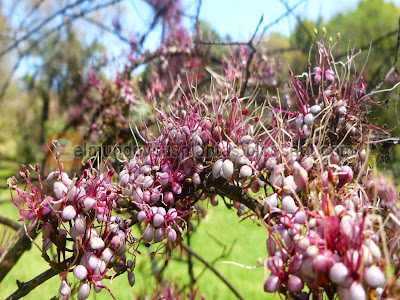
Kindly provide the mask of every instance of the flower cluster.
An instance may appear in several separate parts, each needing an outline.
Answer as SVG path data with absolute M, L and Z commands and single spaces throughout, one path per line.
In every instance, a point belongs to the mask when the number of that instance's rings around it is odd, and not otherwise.
M 43 185 L 38 174 L 39 189 L 34 186 L 27 168 L 21 174 L 30 190 L 19 188 L 15 178 L 9 181 L 12 188 L 17 192 L 19 199 L 13 199 L 14 204 L 19 208 L 22 220 L 28 221 L 33 220 L 30 229 L 36 226 L 42 230 L 43 236 L 43 245 L 41 249 L 45 258 L 50 259 L 46 253 L 53 244 L 56 248 L 58 255 L 62 254 L 65 258 L 66 253 L 73 252 L 73 262 L 68 268 L 73 270 L 73 274 L 77 280 L 75 284 L 79 285 L 78 299 L 87 299 L 92 285 L 97 293 L 103 288 L 107 289 L 102 280 L 125 271 L 133 265 L 132 260 L 127 260 L 126 253 L 135 241 L 131 234 L 127 223 L 119 216 L 112 215 L 112 211 L 120 197 L 120 188 L 111 181 L 114 172 L 111 168 L 105 173 L 96 171 L 88 161 L 81 176 L 70 178 L 63 170 L 61 166 L 47 176 L 47 181 L 52 184 L 52 196 L 44 194 Z M 71 295 L 71 285 L 64 274 L 60 290 L 60 297 L 67 300 Z M 129 270 L 128 277 L 132 277 L 133 273 Z M 21 198 L 24 203 L 19 203 Z

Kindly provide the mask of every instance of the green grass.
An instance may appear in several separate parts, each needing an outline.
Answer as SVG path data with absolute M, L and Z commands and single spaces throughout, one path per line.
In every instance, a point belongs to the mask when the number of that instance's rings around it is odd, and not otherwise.
M 221 203 L 218 207 L 210 207 L 206 218 L 202 220 L 200 225 L 196 227 L 191 239 L 191 248 L 208 261 L 212 262 L 219 257 L 233 245 L 231 252 L 226 256 L 214 263 L 214 267 L 224 275 L 233 285 L 245 299 L 277 299 L 278 296 L 263 293 L 264 268 L 250 269 L 245 269 L 234 265 L 221 263 L 222 260 L 229 261 L 252 266 L 257 265 L 257 258 L 264 259 L 267 255 L 265 246 L 266 230 L 247 220 L 239 223 L 240 219 L 236 215 L 234 211 L 230 211 Z M 139 295 L 148 294 L 153 288 L 155 281 L 151 274 L 151 265 L 147 249 L 143 246 L 140 250 L 142 254 L 138 256 L 135 272 L 136 283 L 133 289 L 129 286 L 125 274 L 113 280 L 112 285 L 107 283 L 116 299 L 133 299 Z M 15 280 L 25 281 L 29 280 L 46 270 L 48 266 L 40 256 L 40 252 L 35 246 L 30 251 L 26 252 L 0 285 L 0 298 L 4 299 L 17 289 Z M 194 273 L 196 277 L 203 271 L 196 284 L 207 299 L 236 299 L 235 295 L 231 292 L 225 284 L 208 269 L 204 269 L 204 265 L 194 258 Z M 171 259 L 167 267 L 164 275 L 166 279 L 179 283 L 181 286 L 189 281 L 186 263 Z M 57 276 L 43 284 L 27 295 L 25 299 L 49 299 L 57 294 L 60 283 L 59 277 Z M 11 218 L 18 219 L 18 212 L 9 204 L 2 204 L 0 208 L 1 213 Z M 107 291 L 103 290 L 100 294 L 92 293 L 90 299 L 111 299 Z M 178 251 L 175 251 L 174 257 L 179 258 Z M 69 275 L 69 280 L 73 281 L 73 277 Z M 36 241 L 40 244 L 40 236 Z M 160 254 L 156 257 L 163 259 Z M 186 259 L 185 254 L 180 257 Z

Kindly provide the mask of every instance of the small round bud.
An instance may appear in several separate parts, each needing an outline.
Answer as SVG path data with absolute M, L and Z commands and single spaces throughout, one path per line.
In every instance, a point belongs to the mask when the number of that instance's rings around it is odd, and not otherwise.
M 298 208 L 297 207 L 294 200 L 291 196 L 284 196 L 282 199 L 281 205 L 281 209 L 285 211 L 286 213 L 290 214 L 294 214 Z
M 219 177 L 220 172 L 222 167 L 223 161 L 224 160 L 220 159 L 216 161 L 213 166 L 212 171 L 213 177 L 215 178 Z
M 73 271 L 74 276 L 79 280 L 82 280 L 86 278 L 88 274 L 88 272 L 85 266 L 81 265 L 79 265 L 75 267 Z
M 61 217 L 64 222 L 72 220 L 76 216 L 76 212 L 75 208 L 71 205 L 67 205 L 63 210 L 61 214 Z
M 253 171 L 251 167 L 247 165 L 243 165 L 240 169 L 240 173 L 239 174 L 240 178 L 249 178 L 252 174 Z
M 146 241 L 151 242 L 153 239 L 154 230 L 153 230 L 152 226 L 148 225 L 144 232 L 143 237 Z
M 139 212 L 137 216 L 137 220 L 140 222 L 144 221 L 146 219 L 146 215 L 145 210 L 144 212 L 143 210 Z
M 351 285 L 348 293 L 349 299 L 366 300 L 367 298 L 367 296 L 364 288 L 362 284 L 357 281 L 354 281 Z
M 116 259 L 114 253 L 114 251 L 109 248 L 107 248 L 103 250 L 102 255 L 103 259 L 107 262 L 114 262 Z
M 53 192 L 56 199 L 61 199 L 67 195 L 68 191 L 68 189 L 66 185 L 59 181 L 55 182 L 54 181 L 53 188 Z
M 281 288 L 281 281 L 277 276 L 273 275 L 272 275 L 266 279 L 264 286 L 264 291 L 267 292 L 273 293 L 277 291 Z
M 89 282 L 85 282 L 87 283 L 82 284 L 78 291 L 78 296 L 77 294 L 78 300 L 83 300 L 88 298 L 90 294 L 91 283 Z
M 352 169 L 348 166 L 343 166 L 339 171 L 339 185 L 343 186 L 344 185 L 351 182 L 353 178 L 353 173 Z
M 294 171 L 293 178 L 295 183 L 297 187 L 301 188 L 305 188 L 307 186 L 308 180 L 308 173 L 304 168 L 300 167 Z
M 154 226 L 155 227 L 157 228 L 164 224 L 164 217 L 161 215 L 157 213 L 158 214 L 155 214 L 153 218 L 153 222 L 152 222 Z
M 386 283 L 385 275 L 384 274 L 380 268 L 376 266 L 372 266 L 367 268 L 364 270 L 364 279 L 367 284 L 372 288 L 376 288 L 382 286 Z
M 290 277 L 287 283 L 287 287 L 289 291 L 295 294 L 297 294 L 301 292 L 304 287 L 304 283 L 303 282 L 298 276 L 294 275 Z
M 129 270 L 127 271 L 128 281 L 131 287 L 135 284 L 135 276 L 133 272 Z
M 59 299 L 64 300 L 66 300 L 70 298 L 71 296 L 71 289 L 70 287 L 65 280 L 63 280 L 59 289 Z
M 227 159 L 223 162 L 222 167 L 222 176 L 226 179 L 231 179 L 234 171 L 234 166 L 232 161 L 228 159 Z
M 95 250 L 101 249 L 105 247 L 105 244 L 103 240 L 99 237 L 91 237 L 89 243 L 90 247 Z
M 348 278 L 349 272 L 348 268 L 342 263 L 340 262 L 336 263 L 331 267 L 331 268 L 329 272 L 329 276 L 332 282 L 341 285 L 346 282 L 347 278 Z
M 168 239 L 171 243 L 175 243 L 175 242 L 177 239 L 177 234 L 175 230 L 173 229 L 169 229 L 168 234 Z

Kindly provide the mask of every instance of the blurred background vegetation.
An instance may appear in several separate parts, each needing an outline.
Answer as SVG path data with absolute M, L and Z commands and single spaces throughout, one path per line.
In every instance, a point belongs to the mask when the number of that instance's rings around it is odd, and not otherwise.
M 120 57 L 129 57 L 129 49 L 131 28 L 125 28 L 122 20 L 126 18 L 124 6 L 134 5 L 135 1 L 100 1 L 88 9 L 86 1 L 67 2 L 57 1 L 0 1 L 0 188 L 0 210 L 2 214 L 18 217 L 11 204 L 6 179 L 17 174 L 21 164 L 45 163 L 46 137 L 47 132 L 80 130 L 82 124 L 89 121 L 89 117 L 82 113 L 82 107 L 88 106 L 84 82 L 94 72 L 105 81 L 110 80 L 121 62 Z M 321 33 L 326 28 L 327 36 L 336 41 L 337 33 L 341 35 L 336 56 L 343 59 L 352 51 L 358 55 L 358 68 L 366 83 L 368 92 L 378 86 L 382 89 L 392 87 L 400 81 L 396 56 L 398 48 L 400 8 L 391 2 L 382 0 L 358 1 L 354 9 L 346 10 L 326 20 L 321 17 L 314 21 L 308 20 L 295 13 L 287 14 L 297 22 L 289 36 L 271 32 L 264 36 L 260 43 L 268 49 L 269 56 L 280 62 L 280 77 L 283 86 L 287 80 L 289 67 L 296 75 L 305 71 L 313 54 L 314 29 Z M 262 230 L 253 235 L 254 243 L 244 238 L 247 226 L 252 224 L 240 224 L 233 234 L 231 229 L 239 220 L 218 206 L 218 211 L 213 211 L 194 234 L 192 247 L 209 260 L 216 258 L 237 239 L 235 247 L 244 247 L 239 253 L 249 253 L 249 259 L 227 254 L 224 260 L 232 260 L 254 266 L 258 257 L 263 257 L 265 248 L 257 248 L 261 243 L 255 243 L 259 239 L 266 239 Z M 371 106 L 370 121 L 376 124 L 385 124 L 385 129 L 395 137 L 400 137 L 399 106 L 399 93 L 397 88 L 391 92 L 376 96 L 377 105 Z M 217 268 L 223 272 L 248 299 L 255 299 L 260 287 L 258 277 L 262 276 L 262 269 L 250 270 L 219 264 Z M 27 280 L 33 277 L 32 271 L 45 269 L 45 264 L 38 267 L 33 249 L 24 255 L 30 255 L 26 278 L 18 278 L 20 268 L 14 270 L 0 286 L 0 297 L 4 298 L 16 288 L 14 279 Z M 400 174 L 400 151 L 393 141 L 382 147 L 381 167 L 391 172 L 396 180 Z M 199 282 L 200 290 L 210 299 L 228 299 L 229 292 L 208 272 Z M 124 299 L 140 293 L 147 293 L 153 285 L 147 283 L 146 272 L 152 272 L 143 266 L 143 274 L 138 276 L 138 286 L 126 291 L 115 289 L 117 295 Z M 219 36 L 218 30 L 205 22 L 200 22 L 200 28 L 205 40 L 216 42 L 230 42 L 233 38 Z M 174 271 L 167 275 L 173 280 L 184 278 L 184 268 L 175 261 Z M 228 52 L 226 47 L 210 47 L 215 57 L 222 59 Z M 150 68 L 143 67 L 134 74 L 143 78 L 143 92 Z M 120 47 L 121 56 L 107 57 L 109 47 Z M 108 43 L 100 37 L 106 33 L 117 38 Z M 60 12 L 54 20 L 39 26 L 56 12 Z M 72 13 L 65 9 L 66 4 L 77 4 Z M 81 13 L 97 6 L 104 6 L 87 14 Z M 137 110 L 132 110 L 132 119 L 139 119 Z M 202 268 L 198 263 L 195 270 L 200 272 Z M 58 283 L 51 292 L 56 295 Z M 214 235 L 214 242 L 205 243 L 205 239 L 212 240 Z M 15 42 L 27 35 L 23 42 Z M 0 247 L 5 245 L 0 239 Z

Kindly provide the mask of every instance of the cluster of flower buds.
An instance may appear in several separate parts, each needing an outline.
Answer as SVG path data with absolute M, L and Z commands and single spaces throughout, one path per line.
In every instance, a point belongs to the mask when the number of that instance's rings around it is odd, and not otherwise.
M 388 207 L 397 214 L 399 212 L 397 192 L 389 180 L 382 175 L 374 176 L 367 164 L 367 152 L 363 144 L 370 128 L 361 122 L 365 116 L 360 104 L 365 100 L 365 93 L 358 93 L 356 79 L 348 85 L 339 85 L 335 83 L 335 73 L 330 69 L 334 64 L 329 62 L 329 50 L 325 50 L 323 43 L 316 46 L 321 57 L 320 65 L 313 70 L 314 82 L 309 77 L 303 82 L 293 76 L 291 86 L 298 112 L 277 110 L 285 131 L 287 139 L 281 139 L 284 146 L 271 145 L 274 163 L 271 167 L 267 163 L 261 173 L 273 189 L 260 196 L 264 201 L 264 220 L 269 233 L 266 244 L 269 256 L 265 264 L 269 274 L 265 282 L 264 288 L 266 292 L 289 292 L 300 299 L 308 299 L 308 290 L 315 294 L 322 290 L 331 298 L 337 293 L 340 299 L 368 299 L 374 295 L 383 295 L 388 281 L 385 271 L 386 265 L 381 249 L 387 247 L 379 230 L 385 227 L 376 220 L 382 221 L 385 215 L 380 208 Z M 389 242 L 392 248 L 397 248 L 396 242 Z M 341 153 L 326 151 L 337 148 Z
M 52 245 L 56 245 L 57 253 L 64 253 L 72 252 L 76 266 L 69 266 L 77 280 L 75 284 L 79 285 L 78 299 L 85 299 L 89 296 L 91 285 L 97 293 L 103 288 L 108 289 L 103 283 L 103 279 L 108 279 L 114 274 L 122 273 L 133 267 L 132 260 L 127 260 L 126 253 L 134 240 L 126 223 L 121 217 L 112 214 L 112 210 L 120 196 L 120 188 L 111 181 L 115 170 L 110 169 L 104 174 L 92 168 L 88 161 L 81 176 L 70 178 L 60 167 L 48 175 L 47 181 L 52 184 L 53 191 L 52 196 L 45 196 L 39 174 L 39 189 L 32 184 L 27 167 L 21 175 L 25 180 L 31 191 L 19 188 L 15 179 L 12 187 L 17 193 L 23 203 L 13 197 L 13 201 L 19 209 L 23 220 L 28 221 L 33 220 L 30 230 L 35 226 L 41 227 L 43 235 L 43 243 L 42 250 L 44 256 L 48 257 L 46 253 Z M 71 287 L 66 276 L 62 276 L 62 283 L 59 291 L 61 299 L 68 299 L 71 295 Z M 131 270 L 128 270 L 128 278 L 134 276 Z
M 380 238 L 378 233 L 374 230 L 371 216 L 367 214 L 365 203 L 369 203 L 367 199 L 362 200 L 362 194 L 357 194 L 352 190 L 342 189 L 340 197 L 333 199 L 328 203 L 323 203 L 327 198 L 322 200 L 314 199 L 316 207 L 326 207 L 327 209 L 313 210 L 308 207 L 297 207 L 292 197 L 287 195 L 280 197 L 275 193 L 265 199 L 265 204 L 272 213 L 278 214 L 278 223 L 269 229 L 270 234 L 267 240 L 267 249 L 270 256 L 267 260 L 267 266 L 271 273 L 265 283 L 265 292 L 278 292 L 283 286 L 292 293 L 298 295 L 302 292 L 305 284 L 312 290 L 325 289 L 334 286 L 343 299 L 367 299 L 367 292 L 384 286 L 386 282 L 380 246 Z M 281 206 L 281 209 L 275 208 Z

